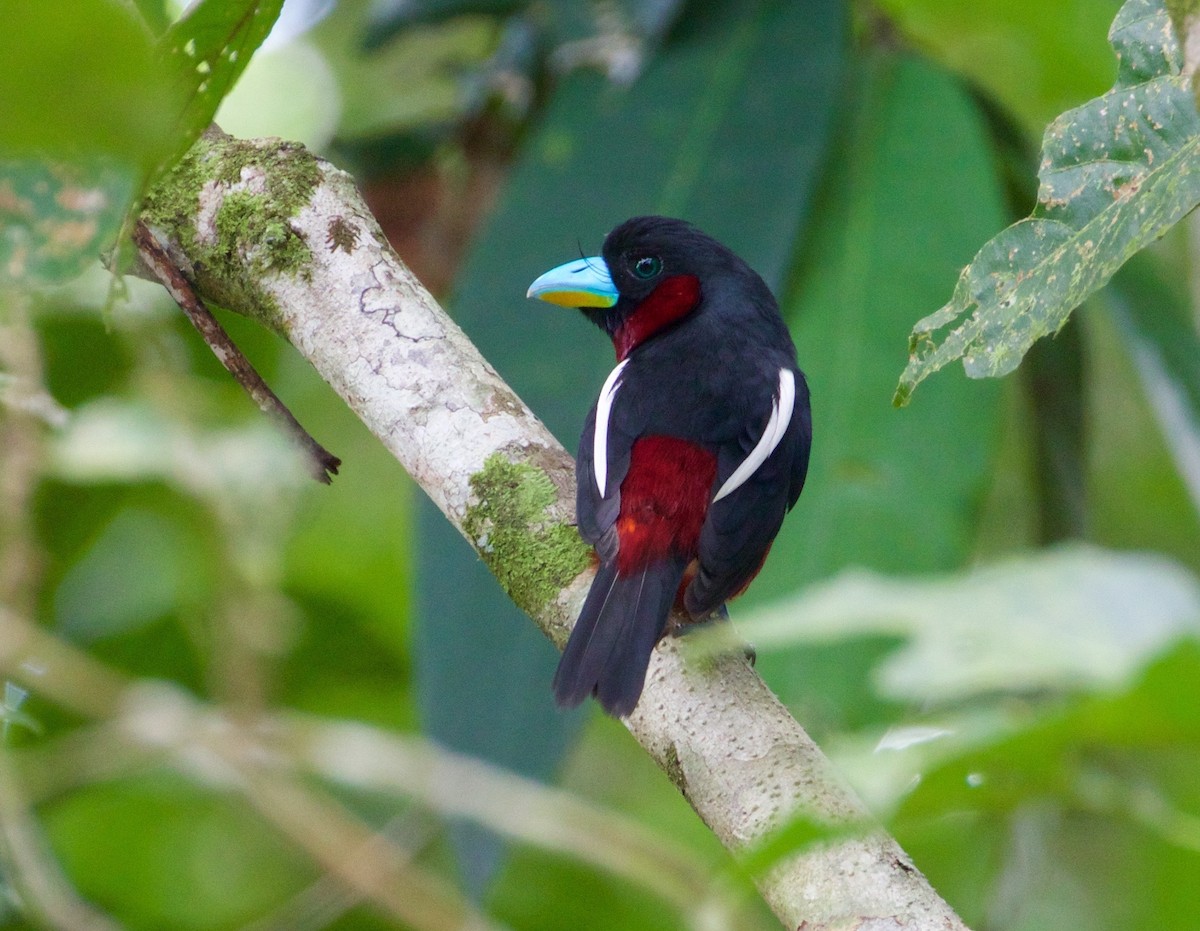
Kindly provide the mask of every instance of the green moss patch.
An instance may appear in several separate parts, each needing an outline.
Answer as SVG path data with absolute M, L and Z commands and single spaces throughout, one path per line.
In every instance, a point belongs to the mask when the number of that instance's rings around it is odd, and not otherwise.
M 301 146 L 273 141 L 265 145 L 229 137 L 203 137 L 143 200 L 143 215 L 146 221 L 179 241 L 191 262 L 197 282 L 205 296 L 230 309 L 257 317 L 270 326 L 275 323 L 274 302 L 259 283 L 267 274 L 308 275 L 312 254 L 310 246 L 289 222 L 309 201 L 322 176 L 318 160 Z M 212 224 L 216 237 L 197 235 L 200 196 L 206 185 L 215 186 L 222 196 Z
M 547 510 L 556 500 L 555 487 L 544 472 L 528 464 L 513 463 L 498 452 L 487 459 L 482 470 L 471 477 L 470 484 L 478 503 L 469 507 L 464 522 L 464 529 L 515 604 L 532 615 L 539 613 L 553 598 L 587 566 L 590 552 L 573 527 L 547 519 Z

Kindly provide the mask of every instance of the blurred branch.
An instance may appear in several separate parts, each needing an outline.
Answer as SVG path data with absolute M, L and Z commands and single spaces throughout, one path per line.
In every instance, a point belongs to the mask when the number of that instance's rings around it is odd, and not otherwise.
M 73 712 L 88 718 L 112 717 L 119 710 L 126 682 L 119 674 L 31 624 L 0 605 L 0 673 L 14 678 Z
M 123 777 L 158 765 L 163 756 L 183 774 L 205 785 L 239 792 L 272 824 L 308 853 L 336 885 L 324 880 L 287 908 L 286 915 L 255 927 L 295 927 L 298 913 L 310 921 L 318 914 L 337 913 L 360 899 L 371 900 L 414 928 L 492 927 L 439 878 L 409 862 L 428 839 L 428 831 L 399 829 L 413 822 L 408 818 L 374 832 L 345 807 L 302 778 L 306 771 L 329 783 L 361 792 L 405 797 L 440 815 L 468 818 L 522 842 L 573 855 L 659 894 L 699 927 L 733 927 L 733 888 L 714 884 L 711 868 L 631 821 L 572 796 L 413 738 L 403 738 L 363 725 L 296 716 L 249 716 L 244 708 L 206 705 L 165 683 L 129 680 L 69 645 L 0 609 L 0 639 L 24 639 L 38 659 L 37 672 L 14 651 L 0 668 L 85 717 L 103 717 L 102 725 L 76 731 L 52 745 L 12 753 L 14 770 L 26 775 L 20 805 L 36 805 L 88 781 Z M 103 681 L 106 697 L 96 702 L 89 689 Z M 0 777 L 0 816 L 9 803 Z
M 39 676 L 46 653 L 37 635 L 10 621 L 10 611 L 30 612 L 35 603 L 41 559 L 35 548 L 30 507 L 44 455 L 43 431 L 47 423 L 60 424 L 66 416 L 43 387 L 41 351 L 29 318 L 29 297 L 24 294 L 0 290 L 0 372 L 11 384 L 0 400 L 0 674 L 8 662 L 20 666 L 31 679 Z M 27 794 L 11 763 L 9 751 L 0 743 L 0 873 L 17 890 L 23 907 L 42 925 L 72 931 L 111 931 L 119 926 L 81 900 L 62 873 L 30 808 Z M 7 741 L 10 709 L 5 707 L 2 741 Z M 104 683 L 97 681 L 98 695 L 104 696 Z
M 258 810 L 311 855 L 327 873 L 360 895 L 382 905 L 405 925 L 423 929 L 458 931 L 467 928 L 484 931 L 498 927 L 469 905 L 444 879 L 411 863 L 411 856 L 382 834 L 373 831 L 335 801 L 291 778 L 247 767 L 242 791 Z
M 591 804 L 573 795 L 414 738 L 394 736 L 365 725 L 304 718 L 278 721 L 280 739 L 298 765 L 305 766 L 325 779 L 362 791 L 407 794 L 441 814 L 470 819 L 512 839 L 574 856 L 651 890 L 673 904 L 683 914 L 721 915 L 720 927 L 736 927 L 722 898 L 729 890 L 714 887 L 710 869 L 690 856 L 685 848 L 666 841 L 642 828 L 638 823 Z
M 363 897 L 328 875 L 323 875 L 270 914 L 244 927 L 241 931 L 317 931 L 335 923 L 341 916 L 360 903 Z M 416 854 L 438 836 L 440 826 L 430 817 L 414 811 L 408 811 L 389 820 L 380 833 L 404 849 Z
M 366 725 L 293 715 L 248 717 L 243 708 L 202 705 L 163 683 L 126 682 L 118 718 L 15 754 L 27 804 L 41 804 L 88 782 L 127 777 L 158 765 L 165 750 L 178 770 L 201 783 L 239 790 L 276 826 L 317 858 L 328 874 L 273 916 L 255 922 L 254 929 L 319 927 L 363 898 L 380 901 L 385 889 L 407 887 L 377 883 L 375 872 L 355 873 L 358 851 L 386 841 L 390 855 L 370 858 L 375 870 L 391 861 L 393 870 L 430 841 L 433 829 L 421 812 L 469 819 L 522 842 L 573 856 L 620 876 L 661 896 L 697 927 L 735 927 L 735 888 L 714 882 L 712 867 L 691 856 L 685 847 L 666 841 L 617 813 L 415 738 L 396 735 Z M 411 799 L 418 807 L 384 825 L 377 840 L 331 799 L 300 784 L 300 773 L 361 794 Z
M 44 926 L 71 931 L 115 931 L 120 926 L 81 900 L 61 871 L 51 852 L 36 820 L 31 814 L 12 768 L 8 750 L 0 749 L 0 860 L 3 864 L 5 877 L 18 890 L 23 904 Z
M 240 792 L 258 812 L 343 885 L 380 906 L 406 926 L 433 931 L 495 928 L 441 879 L 411 863 L 409 854 L 363 823 L 342 805 L 289 774 L 284 761 L 259 739 L 255 731 L 244 722 L 194 702 L 182 692 L 162 683 L 132 681 L 0 607 L 0 674 L 11 675 L 84 717 L 113 718 L 120 726 L 120 740 L 167 755 L 172 764 L 194 779 Z M 29 868 L 21 871 L 41 880 L 39 906 L 43 909 L 69 900 L 52 885 L 46 862 L 26 852 Z M 113 753 L 113 732 L 103 728 L 91 735 Z M 7 788 L 0 779 L 0 816 L 16 803 L 2 795 Z M 22 838 L 21 850 L 29 851 L 31 843 Z M 62 927 L 93 927 L 81 923 Z
M 511 595 L 555 642 L 562 643 L 583 599 L 591 571 L 569 581 L 561 568 L 579 560 L 550 558 L 582 543 L 551 533 L 574 524 L 574 475 L 572 459 L 502 380 L 389 247 L 349 176 L 291 144 L 270 140 L 250 142 L 210 133 L 151 197 L 146 226 L 180 269 L 187 270 L 199 294 L 256 319 L 287 337 L 406 468 L 502 580 Z M 831 825 L 860 824 L 867 816 L 862 803 L 846 788 L 832 766 L 739 654 L 685 664 L 675 641 L 656 651 L 641 704 L 626 724 L 724 844 L 736 854 L 752 848 L 774 829 L 796 817 Z M 787 927 L 807 930 L 860 927 L 869 919 L 915 929 L 962 929 L 961 922 L 889 836 L 877 833 L 815 845 L 775 865 L 757 880 L 764 897 Z M 271 242 L 247 235 L 239 224 L 219 222 L 231 194 L 244 195 L 256 175 L 294 178 L 295 204 L 260 203 L 261 210 L 288 210 Z M 528 480 L 550 499 L 532 521 L 524 508 L 504 507 L 503 495 Z
M 41 420 L 52 423 L 61 421 L 62 411 L 43 388 L 41 355 L 37 340 L 29 321 L 29 298 L 26 294 L 0 289 L 0 403 L 0 521 L 0 605 L 26 612 L 34 602 L 39 558 L 34 547 L 35 534 L 31 532 L 29 505 L 40 470 L 43 449 Z

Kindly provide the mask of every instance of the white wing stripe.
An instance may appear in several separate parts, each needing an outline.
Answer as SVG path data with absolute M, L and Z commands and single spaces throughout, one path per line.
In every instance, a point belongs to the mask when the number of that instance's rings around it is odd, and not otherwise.
M 762 436 L 752 451 L 723 484 L 713 499 L 714 503 L 733 492 L 747 481 L 753 474 L 772 454 L 782 439 L 790 423 L 793 413 L 795 397 L 795 384 L 794 375 L 789 369 L 780 369 L 778 397 L 773 399 L 772 410 Z
M 620 386 L 620 377 L 629 360 L 627 358 L 615 367 L 604 382 L 598 399 L 593 442 L 593 469 L 597 488 L 602 499 L 606 494 L 606 488 L 608 461 L 608 433 L 613 401 Z

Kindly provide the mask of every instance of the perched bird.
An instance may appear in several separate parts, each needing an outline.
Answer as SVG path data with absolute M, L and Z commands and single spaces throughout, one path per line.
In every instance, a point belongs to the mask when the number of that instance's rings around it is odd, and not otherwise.
M 704 620 L 745 589 L 760 570 L 787 511 L 795 504 L 805 482 L 811 439 L 809 393 L 791 339 L 770 290 L 757 273 L 729 249 L 684 221 L 656 216 L 633 217 L 608 233 L 600 255 L 565 263 L 534 280 L 526 295 L 580 310 L 610 336 L 618 358 L 585 422 L 577 456 L 577 510 L 580 535 L 596 549 L 600 566 L 555 674 L 553 686 L 559 705 L 576 706 L 592 693 L 610 715 L 630 714 L 640 698 L 651 653 L 665 633 L 673 603 L 695 621 Z

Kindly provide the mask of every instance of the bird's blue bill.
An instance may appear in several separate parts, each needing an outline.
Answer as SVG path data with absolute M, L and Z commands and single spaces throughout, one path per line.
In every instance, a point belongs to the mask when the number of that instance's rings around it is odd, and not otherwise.
M 528 288 L 527 297 L 540 299 L 560 306 L 576 308 L 590 307 L 605 308 L 615 306 L 619 297 L 604 259 L 598 256 L 575 260 L 556 267 L 537 278 Z

